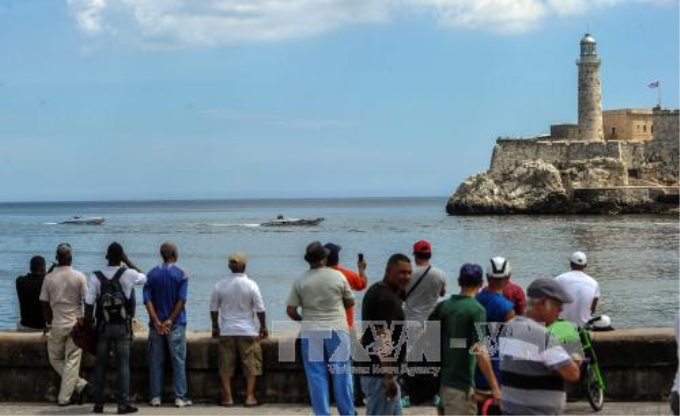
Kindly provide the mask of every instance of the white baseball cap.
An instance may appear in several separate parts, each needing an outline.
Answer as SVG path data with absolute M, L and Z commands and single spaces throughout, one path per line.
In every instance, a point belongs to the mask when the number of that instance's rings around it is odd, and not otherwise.
M 511 271 L 511 267 L 509 261 L 502 257 L 494 257 L 490 259 L 491 268 L 487 270 L 487 276 L 494 278 L 504 278 L 510 275 Z
M 587 264 L 587 259 L 586 254 L 580 251 L 576 251 L 571 255 L 570 259 L 571 263 L 584 266 Z

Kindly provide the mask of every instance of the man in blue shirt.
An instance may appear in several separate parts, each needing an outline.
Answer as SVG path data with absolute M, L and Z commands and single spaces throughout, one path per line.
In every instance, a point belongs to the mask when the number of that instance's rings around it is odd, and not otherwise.
M 176 245 L 166 241 L 160 248 L 160 254 L 163 259 L 164 263 L 155 267 L 149 271 L 143 293 L 143 298 L 150 318 L 148 344 L 150 380 L 150 405 L 156 407 L 161 405 L 161 399 L 163 388 L 163 364 L 165 357 L 164 346 L 167 345 L 172 365 L 175 397 L 175 406 L 180 407 L 190 406 L 193 402 L 188 398 L 185 366 L 186 352 L 186 319 L 185 304 L 187 299 L 188 285 L 188 278 L 184 270 L 176 265 L 178 258 L 178 251 Z
M 500 357 L 498 349 L 498 339 L 504 323 L 515 317 L 515 312 L 513 303 L 504 297 L 503 292 L 510 278 L 511 272 L 511 266 L 509 261 L 502 257 L 492 257 L 490 261 L 490 266 L 487 271 L 488 286 L 476 296 L 476 300 L 485 308 L 487 317 L 485 332 L 487 347 L 491 360 L 492 367 L 497 381 L 500 385 L 501 380 L 500 365 Z M 479 409 L 481 409 L 484 400 L 493 396 L 488 381 L 478 367 L 475 372 L 475 391 Z M 500 414 L 500 406 L 494 406 L 488 414 Z

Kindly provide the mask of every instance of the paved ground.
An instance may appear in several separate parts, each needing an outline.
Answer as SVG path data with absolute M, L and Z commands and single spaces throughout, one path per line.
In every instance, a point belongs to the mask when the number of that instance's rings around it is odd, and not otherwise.
M 225 415 L 311 415 L 311 407 L 299 405 L 264 405 L 254 408 L 235 407 L 229 408 L 223 408 L 216 405 L 198 404 L 191 407 L 179 409 L 169 405 L 158 408 L 153 408 L 146 405 L 140 405 L 140 415 Z M 92 409 L 92 405 L 72 406 L 63 408 L 43 403 L 0 403 L 0 414 L 67 415 L 82 415 L 89 414 Z M 670 415 L 670 409 L 667 403 L 663 402 L 606 402 L 602 411 L 596 415 Z M 581 415 L 594 414 L 587 402 L 575 402 L 567 404 L 566 414 Z M 404 410 L 406 415 L 436 415 L 434 407 L 412 407 Z M 104 409 L 106 414 L 116 414 L 116 405 L 110 405 Z M 364 407 L 357 410 L 360 416 L 364 414 Z

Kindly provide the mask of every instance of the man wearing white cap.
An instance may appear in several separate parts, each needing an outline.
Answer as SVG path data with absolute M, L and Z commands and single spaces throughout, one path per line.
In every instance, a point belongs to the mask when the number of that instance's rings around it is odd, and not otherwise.
M 584 272 L 587 265 L 587 257 L 582 251 L 577 251 L 572 254 L 570 260 L 572 270 L 556 277 L 555 279 L 570 296 L 574 299 L 573 303 L 564 305 L 560 318 L 570 321 L 581 328 L 591 317 L 591 315 L 595 313 L 600 295 L 600 288 L 598 282 Z

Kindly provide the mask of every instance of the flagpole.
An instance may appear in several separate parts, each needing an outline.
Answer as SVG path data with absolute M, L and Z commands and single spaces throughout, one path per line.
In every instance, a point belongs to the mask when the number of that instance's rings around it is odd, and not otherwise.
M 657 104 L 659 109 L 661 109 L 661 84 L 662 83 L 658 82 L 657 92 L 658 98 L 658 104 Z

